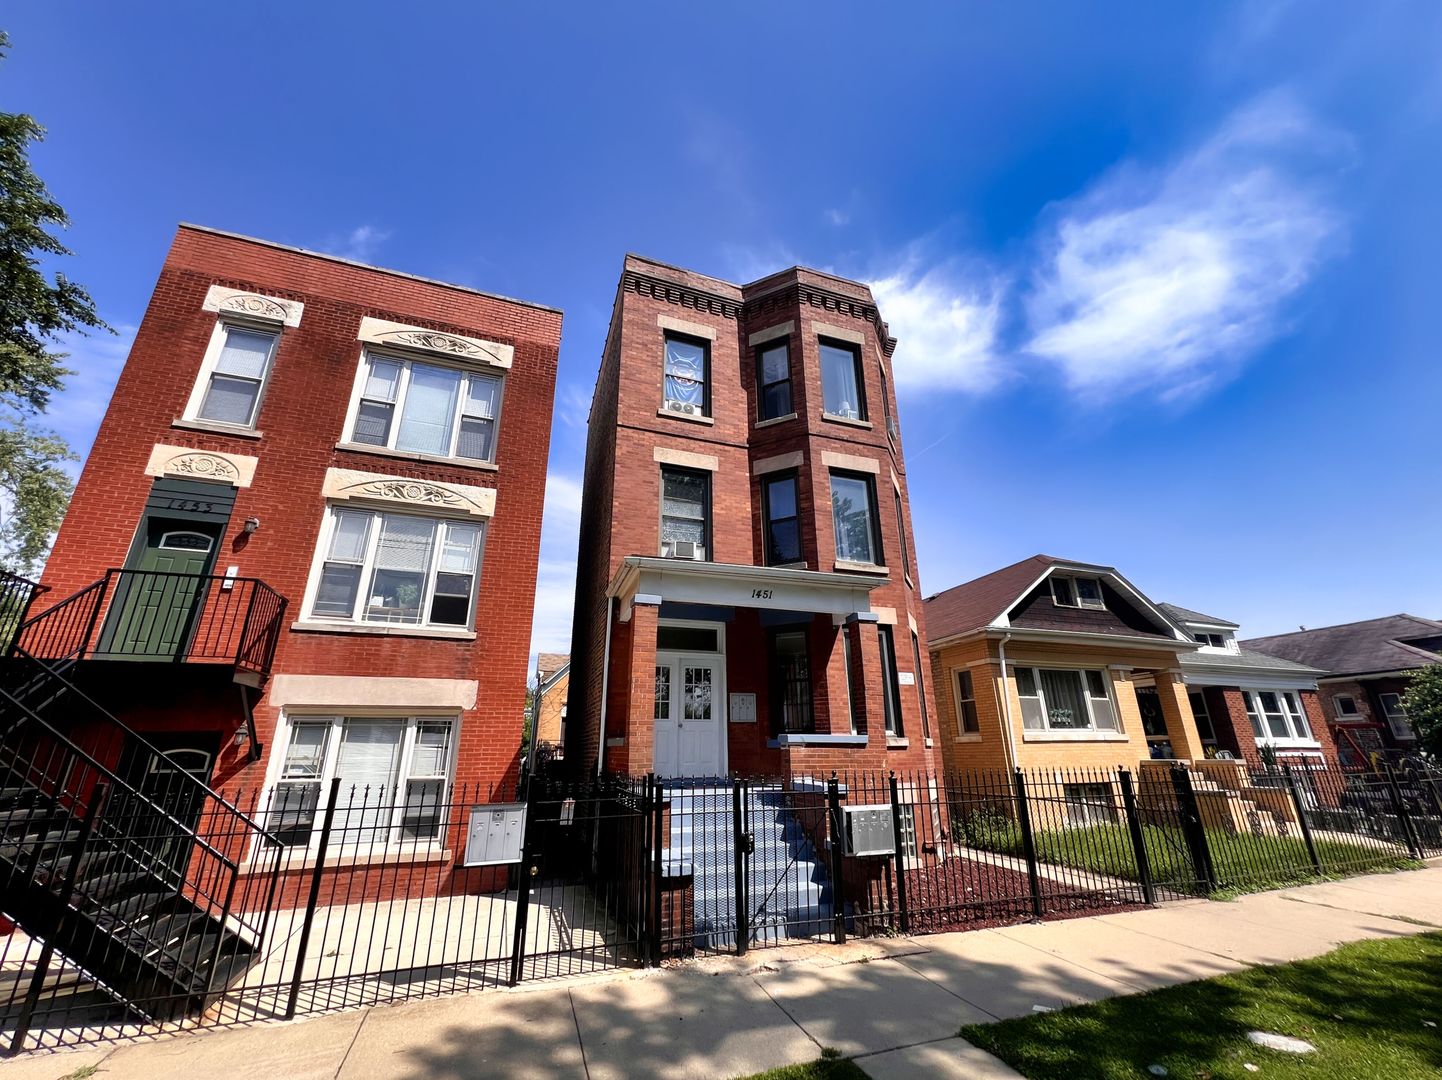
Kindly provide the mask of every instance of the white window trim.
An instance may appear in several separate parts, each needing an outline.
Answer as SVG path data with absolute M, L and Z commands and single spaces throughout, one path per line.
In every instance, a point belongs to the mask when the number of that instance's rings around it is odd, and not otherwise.
M 979 712 L 976 708 L 977 699 L 976 674 L 969 668 L 958 668 L 952 670 L 952 681 L 956 718 L 956 734 L 959 739 L 979 741 L 981 733 Z M 965 727 L 962 706 L 965 701 L 971 701 L 977 720 L 977 731 L 968 731 Z M 961 677 L 964 674 L 970 677 L 972 696 L 964 699 L 961 694 Z
M 1250 726 L 1254 716 L 1263 734 L 1257 734 L 1255 727 L 1252 734 L 1258 744 L 1282 748 L 1320 748 L 1320 743 L 1316 738 L 1299 691 L 1264 688 L 1255 690 L 1247 689 L 1241 690 Z M 1273 736 L 1259 697 L 1263 693 L 1274 693 L 1282 707 L 1282 714 L 1292 735 L 1285 737 Z M 1307 733 L 1306 737 L 1297 736 L 1295 720 L 1285 703 L 1289 694 L 1297 709 L 1297 715 Z
M 274 366 L 282 334 L 280 326 L 267 322 L 258 322 L 237 318 L 217 318 L 196 378 L 182 414 L 182 420 L 188 423 L 211 425 L 221 429 L 231 429 L 241 432 L 253 432 L 256 428 Z M 223 349 L 227 333 L 231 328 L 271 336 L 272 342 L 249 422 L 244 425 L 202 418 L 199 414 Z
M 1055 606 L 1088 610 L 1106 610 L 1105 598 L 1102 592 L 1101 578 L 1089 575 L 1053 574 L 1049 580 L 1051 598 Z M 1095 583 L 1098 595 L 1095 600 L 1083 600 L 1076 584 L 1083 580 Z M 1068 582 L 1071 590 L 1071 602 L 1059 600 L 1056 593 L 1056 584 L 1059 580 Z
M 283 709 L 276 727 L 264 789 L 257 811 L 262 826 L 280 785 L 285 782 L 284 765 L 295 723 L 332 722 L 319 778 L 320 794 L 316 808 L 316 822 L 324 812 L 339 756 L 340 731 L 346 719 L 384 719 L 404 722 L 405 730 L 397 772 L 396 792 L 402 792 L 410 778 L 417 727 L 421 721 L 448 721 L 451 725 L 443 785 L 445 807 L 453 802 L 461 716 L 456 710 L 431 712 L 359 706 L 321 710 Z M 344 832 L 332 834 L 331 851 L 358 852 L 364 849 L 377 855 L 412 854 L 416 853 L 440 855 L 445 849 L 448 821 L 444 815 L 436 838 L 404 840 L 398 836 L 404 798 L 393 795 L 393 815 L 385 845 L 368 841 L 347 846 Z M 317 822 L 306 845 L 285 846 L 281 851 L 294 855 L 313 855 L 318 849 L 321 830 Z M 252 860 L 263 859 L 269 850 L 258 842 L 251 854 Z M 337 809 L 344 809 L 349 797 L 343 780 Z M 283 854 L 282 866 L 294 869 Z
M 461 466 L 494 466 L 498 455 L 506 389 L 505 370 L 490 365 L 447 362 L 440 356 L 417 357 L 371 345 L 362 349 L 357 365 L 343 429 L 343 448 L 364 452 L 380 453 L 451 462 Z M 449 452 L 441 455 L 399 449 L 394 445 L 398 436 L 402 411 L 411 380 L 412 365 L 416 363 L 460 372 L 468 381 L 471 376 L 493 379 L 499 384 L 492 423 L 491 457 L 485 459 L 461 457 L 455 453 L 463 417 L 462 406 L 466 396 L 466 384 L 462 384 L 449 440 Z M 371 358 L 397 363 L 402 368 L 385 445 L 355 442 L 354 430 L 368 375 Z
M 1338 721 L 1346 720 L 1361 719 L 1363 715 L 1358 705 L 1357 694 L 1333 694 L 1334 710 Z M 1347 698 L 1353 703 L 1352 711 L 1344 711 L 1341 707 L 1341 698 Z
M 376 505 L 351 501 L 327 502 L 304 595 L 299 626 L 304 629 L 438 636 L 473 637 L 478 609 L 485 552 L 489 532 L 488 519 L 426 513 L 413 506 Z M 450 624 L 435 624 L 425 621 L 412 624 L 373 622 L 355 616 L 365 589 L 366 569 L 374 570 L 373 559 L 380 531 L 377 527 L 371 529 L 362 563 L 361 587 L 358 591 L 352 617 L 348 619 L 313 615 L 313 607 L 338 515 L 342 510 L 379 515 L 391 515 L 431 518 L 435 521 L 477 525 L 481 531 L 476 558 L 473 593 L 466 623 L 462 625 Z M 436 572 L 434 564 L 441 546 L 437 543 L 427 575 L 421 610 L 428 613 L 433 598 Z
M 1415 740 L 1417 736 L 1410 723 L 1410 719 L 1401 701 L 1401 693 L 1378 693 L 1378 700 L 1384 717 L 1391 732 L 1395 738 L 1406 740 Z M 1387 698 L 1392 698 L 1396 706 L 1396 712 L 1387 708 Z M 1397 729 L 1400 721 L 1402 730 Z
M 1029 664 L 1012 664 L 1012 676 L 1019 704 L 1026 697 L 1021 694 L 1016 672 L 1023 669 L 1031 671 L 1036 691 L 1034 696 L 1040 705 L 1044 727 L 1039 729 L 1023 727 L 1023 738 L 1041 741 L 1064 739 L 1109 739 L 1118 738 L 1124 741 L 1127 737 L 1117 704 L 1111 673 L 1105 668 L 1075 668 L 1041 667 Z M 1084 728 L 1052 728 L 1040 674 L 1044 670 L 1077 674 L 1081 676 L 1083 693 L 1088 713 L 1088 726 Z M 1092 695 L 1087 685 L 1086 675 L 1087 671 L 1097 671 L 1101 675 L 1116 727 L 1102 730 L 1096 726 Z

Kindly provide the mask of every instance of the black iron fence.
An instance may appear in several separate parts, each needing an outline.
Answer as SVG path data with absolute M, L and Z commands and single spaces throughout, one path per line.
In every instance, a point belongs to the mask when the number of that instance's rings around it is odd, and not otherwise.
M 233 792 L 221 803 L 172 803 L 168 812 L 238 868 L 222 923 L 247 944 L 213 967 L 203 988 L 152 985 L 129 998 L 44 935 L 13 925 L 0 950 L 0 1039 L 49 1048 L 169 1029 L 231 1024 L 474 990 L 538 979 L 802 941 L 839 942 L 852 935 L 917 934 L 1121 910 L 1179 898 L 1401 866 L 1442 850 L 1442 811 L 1435 774 L 1360 781 L 1337 774 L 1188 768 L 1158 763 L 1141 769 L 982 771 L 952 774 L 859 772 L 838 775 L 678 780 L 606 777 L 582 784 L 534 778 L 523 803 L 506 803 L 492 791 L 419 782 L 385 790 L 296 778 L 265 792 Z M 81 826 L 163 854 L 173 832 L 117 812 L 91 800 Z M 195 856 L 176 849 L 176 872 L 194 878 Z

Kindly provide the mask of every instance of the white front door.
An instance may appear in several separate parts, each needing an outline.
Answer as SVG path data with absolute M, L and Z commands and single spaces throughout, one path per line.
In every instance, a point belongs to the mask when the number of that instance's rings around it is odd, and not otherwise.
M 723 659 L 715 656 L 692 656 L 659 653 L 657 657 L 654 714 L 653 769 L 661 777 L 716 777 L 724 774 L 723 739 L 725 728 Z

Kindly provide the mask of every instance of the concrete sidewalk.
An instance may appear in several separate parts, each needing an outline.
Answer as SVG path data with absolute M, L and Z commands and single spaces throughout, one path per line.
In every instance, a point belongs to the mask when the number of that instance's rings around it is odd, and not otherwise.
M 1016 1077 L 1014 1072 L 955 1036 L 960 1024 L 1030 1014 L 1036 1006 L 1051 1008 L 1322 954 L 1347 941 L 1411 934 L 1442 927 L 1442 864 L 1418 871 L 1363 877 L 1248 896 L 1226 903 L 1192 900 L 1136 912 L 972 932 L 755 951 L 744 958 L 716 957 L 670 970 L 616 973 L 561 985 L 479 993 L 94 1050 L 21 1058 L 4 1064 L 5 1080 L 54 1080 L 95 1064 L 99 1080 L 157 1080 L 269 1076 L 300 1080 L 514 1078 L 735 1077 L 817 1058 L 823 1046 L 837 1048 L 874 1077 Z

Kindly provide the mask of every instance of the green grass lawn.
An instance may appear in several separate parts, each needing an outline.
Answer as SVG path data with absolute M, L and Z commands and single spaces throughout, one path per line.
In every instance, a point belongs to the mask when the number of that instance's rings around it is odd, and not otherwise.
M 1298 836 L 1276 837 L 1230 834 L 1220 830 L 1206 830 L 1214 867 L 1223 887 L 1233 891 L 1264 889 L 1317 877 L 1303 840 Z M 1138 874 L 1131 838 L 1124 825 L 1094 825 L 1085 827 L 1037 832 L 1035 841 L 1039 861 L 1136 881 Z M 1198 877 L 1178 829 L 1144 826 L 1142 832 L 1155 883 L 1190 892 Z M 1319 837 L 1315 842 L 1325 875 L 1346 875 L 1413 866 L 1404 854 L 1385 848 Z M 1020 857 L 1023 853 L 1020 830 L 1011 820 L 992 818 L 980 830 L 963 830 L 962 838 L 981 848 Z
M 1145 1080 L 1150 1065 L 1161 1064 L 1173 1080 L 1354 1080 L 1408 1080 L 1442 1075 L 1442 1018 L 1442 933 L 1359 942 L 1312 960 L 1245 971 L 1213 979 L 992 1024 L 964 1026 L 960 1034 L 1034 1080 Z M 1306 1039 L 1317 1047 L 1315 1054 L 1297 1055 L 1255 1047 L 1245 1037 L 1253 1029 Z
M 806 1064 L 787 1066 L 754 1075 L 745 1080 L 869 1080 L 867 1074 L 851 1061 L 840 1057 L 835 1050 L 824 1050 L 820 1060 Z

